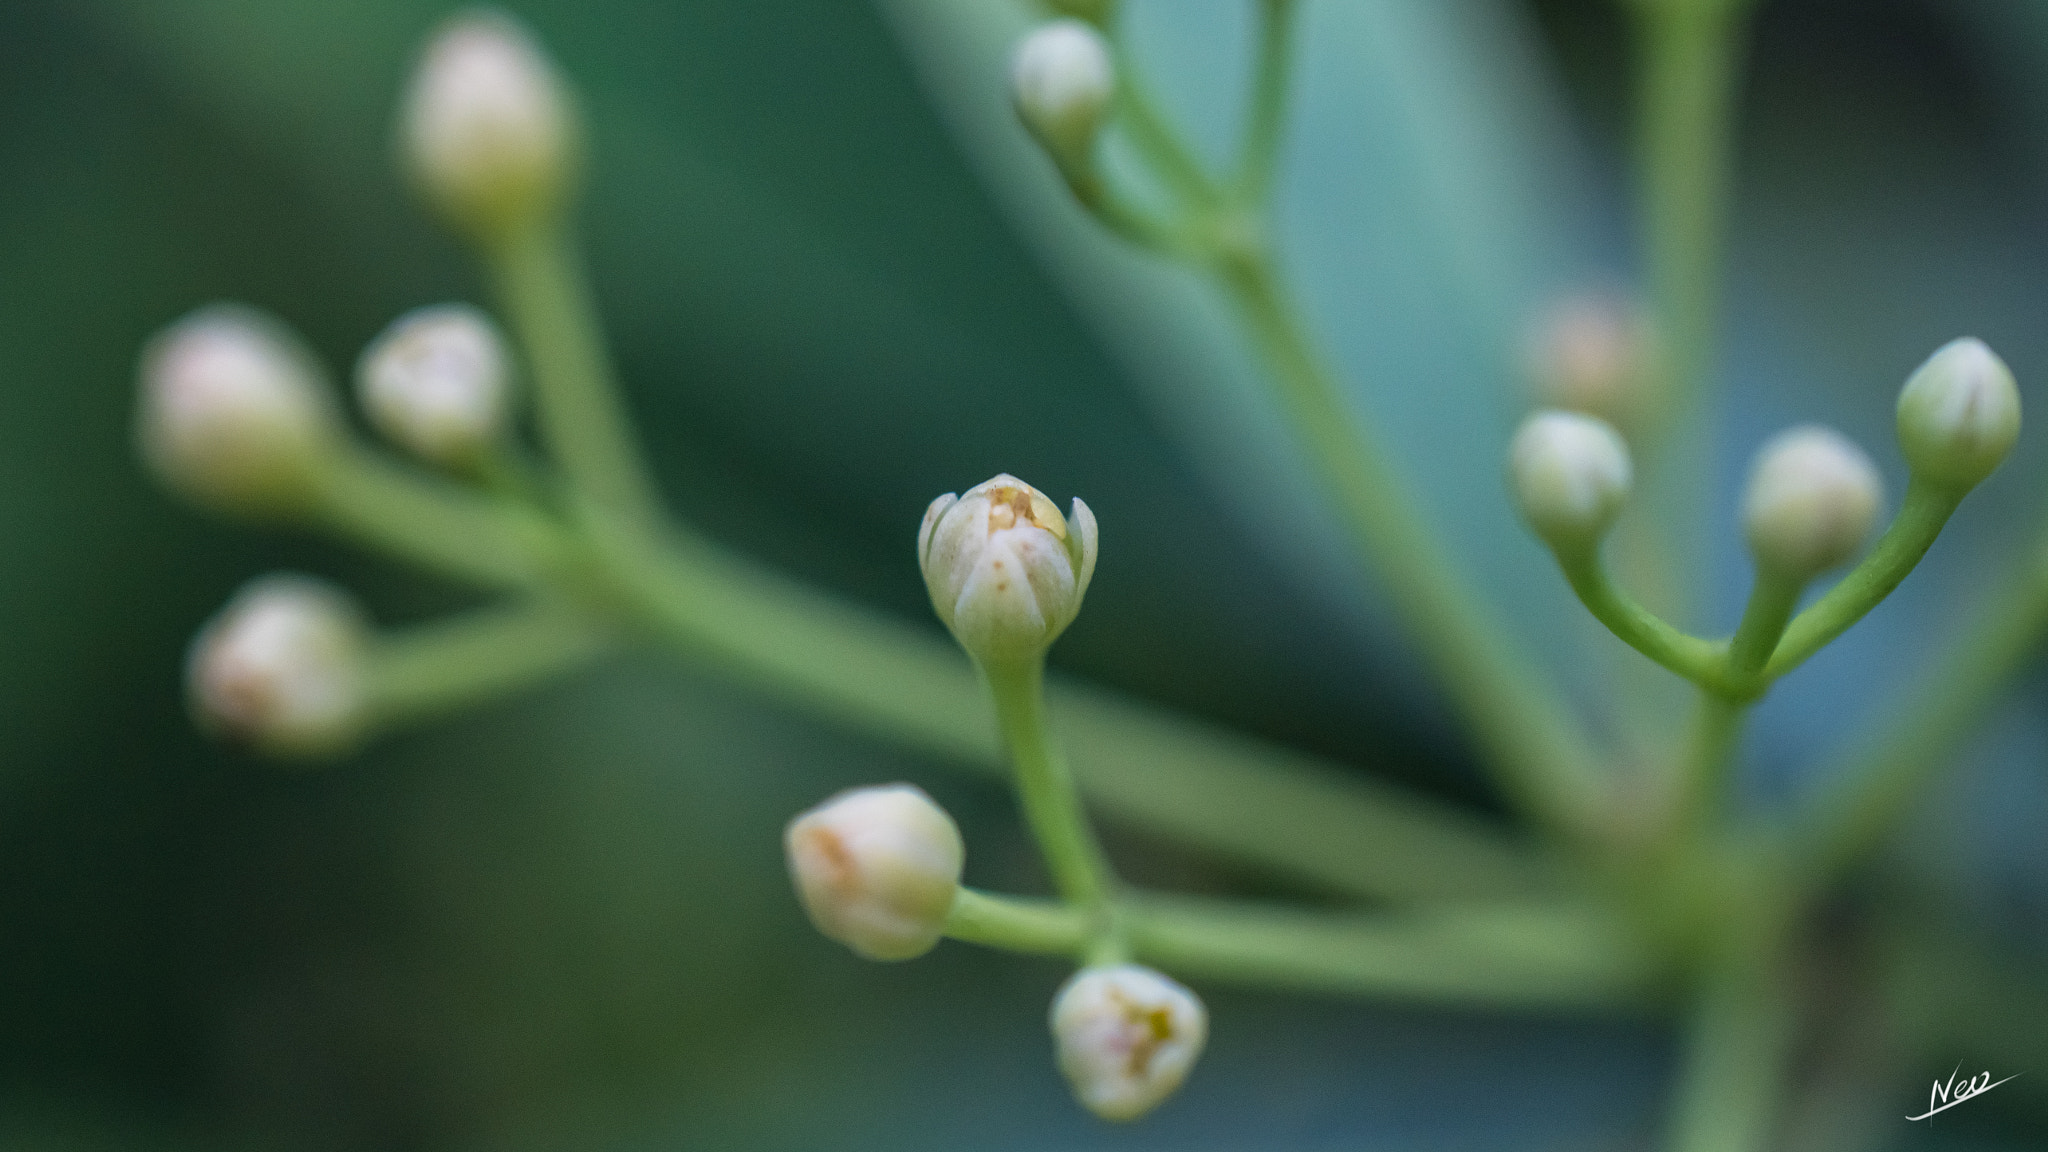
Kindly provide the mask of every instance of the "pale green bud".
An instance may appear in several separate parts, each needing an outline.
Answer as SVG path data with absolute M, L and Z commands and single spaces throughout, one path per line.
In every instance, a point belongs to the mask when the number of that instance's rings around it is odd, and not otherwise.
M 1858 446 L 1830 428 L 1808 425 L 1784 431 L 1765 444 L 1753 465 L 1743 503 L 1743 521 L 1750 548 L 1760 568 L 1791 578 L 1804 580 L 1850 560 L 1868 537 L 1882 503 L 1882 479 L 1876 467 Z
M 1044 24 L 1021 40 L 1012 58 L 1012 96 L 1021 120 L 1064 167 L 1084 165 L 1115 94 L 1116 80 L 1110 50 L 1099 32 L 1083 20 L 1068 18 Z
M 908 783 L 846 791 L 795 818 L 788 826 L 784 837 L 789 869 L 806 913 L 819 931 L 870 960 L 909 960 L 930 951 L 941 937 L 958 888 L 965 847 L 953 820 L 922 791 Z
M 502 12 L 484 9 L 461 13 L 446 22 L 427 47 L 413 77 L 403 110 L 402 141 L 408 164 L 426 195 L 454 224 L 485 237 L 496 237 L 543 219 L 557 210 L 573 179 L 579 131 L 565 87 L 547 58 L 523 26 Z
M 425 460 L 445 465 L 460 465 L 474 460 L 503 435 L 508 417 L 509 369 L 507 352 L 495 326 L 480 310 L 465 304 L 444 304 L 417 309 L 399 318 L 367 348 L 358 369 L 359 398 L 370 421 L 389 439 Z
M 1097 561 L 1096 518 L 1081 499 L 1073 500 L 1071 523 L 1042 492 L 1005 473 L 969 490 L 964 496 L 943 495 L 929 506 L 919 532 L 919 560 L 936 613 L 968 652 L 986 664 L 1012 664 L 1040 656 L 1077 615 Z
M 1066 982 L 1055 998 L 1050 1021 L 1057 1047 L 1059 1065 L 1080 1103 L 1103 1119 L 1130 1121 L 1147 1113 L 1175 1092 L 1191 1070 L 1207 1039 L 1207 1009 L 1190 990 L 1154 970 L 1134 964 L 1085 967 Z
M 1625 443 L 1614 429 L 1601 419 L 1575 412 L 1550 410 L 1536 413 L 1526 419 L 1510 444 L 1509 469 L 1516 500 L 1527 522 L 1544 541 L 1557 550 L 1579 550 L 1594 546 L 1610 527 L 1631 493 L 1632 462 Z
M 2002 360 L 1979 339 L 1961 338 L 1942 347 L 1908 378 L 1897 404 L 1897 430 L 1902 452 L 1915 475 L 1951 489 L 1969 489 L 1983 480 L 2004 460 L 2016 441 L 2021 427 L 2021 401 L 2014 377 Z
M 343 751 L 363 733 L 368 624 L 350 596 L 321 581 L 293 575 L 271 575 L 248 583 L 196 637 L 187 660 L 187 690 L 192 709 L 201 727 L 277 755 L 322 755 Z
M 280 513 L 299 509 L 312 499 L 322 470 L 341 441 L 339 420 L 314 360 L 284 326 L 267 316 L 239 305 L 214 305 L 196 311 L 167 328 L 148 344 L 141 361 L 137 436 L 143 456 L 156 473 L 174 487 L 199 501 L 247 513 Z

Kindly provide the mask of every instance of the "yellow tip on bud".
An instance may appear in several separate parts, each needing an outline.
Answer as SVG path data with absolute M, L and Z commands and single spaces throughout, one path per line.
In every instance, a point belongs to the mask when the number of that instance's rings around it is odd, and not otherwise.
M 1097 527 L 1093 514 L 1082 500 L 1073 500 L 1071 523 L 1042 492 L 1004 473 L 956 497 L 949 494 L 936 499 L 928 509 L 919 533 L 919 559 L 936 613 L 970 654 L 984 663 L 1009 664 L 1038 657 L 1077 616 L 1097 559 Z
M 1132 1121 L 1153 1109 L 1180 1088 L 1206 1042 L 1207 1009 L 1190 990 L 1152 969 L 1132 964 L 1084 967 L 1056 994 L 1050 1023 L 1056 1041 L 1059 1065 L 1080 1103 L 1102 1118 L 1114 1121 Z

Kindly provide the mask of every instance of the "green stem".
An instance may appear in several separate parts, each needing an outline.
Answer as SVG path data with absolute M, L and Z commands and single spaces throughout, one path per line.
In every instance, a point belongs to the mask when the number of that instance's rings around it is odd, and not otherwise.
M 1830 590 L 1793 621 L 1763 674 L 1772 680 L 1791 671 L 1847 630 L 1893 592 L 1924 556 L 1966 494 L 1931 484 L 1916 477 L 1910 482 L 1902 507 L 1870 554 Z
M 520 231 L 492 244 L 487 252 L 497 289 L 524 348 L 533 385 L 536 416 L 543 443 L 570 483 L 594 506 L 641 524 L 655 523 L 660 514 L 659 498 L 642 462 L 604 348 L 596 309 L 579 259 L 562 226 L 550 224 Z
M 1639 603 L 1615 584 L 1597 549 L 1586 549 L 1581 555 L 1558 551 L 1558 561 L 1573 590 L 1590 613 L 1620 639 L 1660 665 L 1695 683 L 1707 684 L 1719 668 L 1724 650 L 1722 646 L 1680 631 Z
M 611 647 L 614 639 L 586 613 L 559 603 L 541 601 L 491 607 L 402 633 L 379 636 L 371 650 L 369 680 L 372 712 L 378 725 L 389 726 L 444 712 L 528 687 L 592 661 Z
M 1673 825 L 1679 833 L 1679 843 L 1691 843 L 1718 812 L 1734 758 L 1748 704 L 1704 688 L 1700 695 L 1678 782 Z
M 1405 488 L 1358 412 L 1345 402 L 1335 378 L 1312 348 L 1264 253 L 1252 252 L 1219 265 L 1220 276 L 1269 367 L 1279 395 L 1358 548 L 1383 581 L 1436 674 L 1474 730 L 1482 752 L 1514 803 L 1552 829 L 1587 831 L 1603 801 L 1593 773 L 1595 753 L 1548 681 L 1513 652 L 1506 628 L 1471 591 L 1406 497 Z
M 1887 713 L 1893 719 L 1819 777 L 1828 782 L 1803 816 L 1794 836 L 1804 849 L 1810 872 L 1821 881 L 1834 877 L 1877 846 L 1904 819 L 1927 784 L 1954 763 L 1957 752 L 2025 661 L 2035 654 L 2048 625 L 2048 543 L 2037 543 L 2026 567 L 2005 591 L 1993 597 L 1947 648 L 1930 661 L 1919 682 L 1909 687 L 1901 704 Z
M 1268 201 L 1278 168 L 1278 156 L 1284 135 L 1289 86 L 1291 82 L 1296 0 L 1259 0 L 1260 38 L 1251 100 L 1233 195 L 1243 208 L 1256 209 Z
M 1195 259 L 1203 250 L 1199 242 L 1186 228 L 1167 223 L 1129 200 L 1114 188 L 1090 159 L 1086 168 L 1062 167 L 1062 174 L 1076 200 L 1113 234 L 1139 247 L 1180 259 Z
M 1806 582 L 1766 570 L 1758 570 L 1742 619 L 1727 649 L 1724 668 L 1724 687 L 1728 692 L 1748 697 L 1761 691 L 1765 684 L 1761 676 L 1785 632 Z
M 1579 909 L 1544 905 L 1458 907 L 1398 915 L 1318 912 L 1204 898 L 1133 895 L 1123 905 L 1133 958 L 1186 977 L 1318 993 L 1517 1009 L 1634 1009 L 1647 1003 L 1654 986 L 1649 970 L 1611 923 Z M 1025 953 L 1074 956 L 1086 950 L 1091 926 L 1085 912 L 1049 901 L 1008 898 L 962 889 L 946 931 L 955 939 Z
M 1643 468 L 1637 500 L 1656 524 L 1681 526 L 1703 524 L 1708 413 L 1702 396 L 1711 367 L 1721 291 L 1723 238 L 1732 164 L 1732 120 L 1743 28 L 1750 0 L 1635 0 L 1644 57 L 1638 131 L 1641 227 L 1658 343 L 1656 380 L 1637 455 Z M 1691 572 L 1694 542 L 1665 539 L 1656 550 L 1673 558 L 1677 573 Z M 1692 597 L 1679 588 L 1667 610 L 1686 619 Z
M 1220 198 L 1219 188 L 1169 121 L 1153 101 L 1150 86 L 1120 34 L 1111 39 L 1118 82 L 1117 117 L 1140 155 L 1182 205 L 1206 208 L 1214 206 Z
M 1116 884 L 1107 860 L 1089 824 L 1068 765 L 1048 722 L 1045 705 L 1043 656 L 1013 665 L 983 666 L 999 725 L 1013 762 L 1014 780 L 1023 811 L 1059 892 L 1067 902 L 1099 913 L 1106 909 Z
M 1342 772 L 1314 759 L 1090 689 L 1055 686 L 1053 703 L 1080 785 L 1099 810 L 1140 830 L 1192 844 L 1285 879 L 1355 896 L 1401 899 L 1469 898 L 1538 891 L 1557 879 L 1545 862 L 1484 828 L 1354 772 Z M 659 548 L 630 533 L 597 540 L 623 603 L 668 641 L 743 683 L 854 729 L 958 763 L 1000 772 L 1006 752 L 991 725 L 988 695 L 957 646 L 935 634 L 865 612 L 692 537 L 678 535 Z
M 314 515 L 330 529 L 454 579 L 484 587 L 512 590 L 541 590 L 563 577 L 574 564 L 573 543 L 558 527 L 525 507 L 482 495 L 437 477 L 393 464 L 368 451 L 352 447 L 337 455 L 322 473 Z
M 1733 939 L 1707 972 L 1685 1043 L 1668 1147 L 1671 1152 L 1759 1152 L 1769 1146 L 1782 1101 L 1796 1028 L 1797 1003 L 1775 943 Z
M 1759 571 L 1741 621 L 1719 664 L 1703 682 L 1697 718 L 1678 784 L 1675 826 L 1689 839 L 1719 815 L 1743 722 L 1750 702 L 1763 690 L 1758 674 L 1784 631 L 1804 584 L 1767 571 Z

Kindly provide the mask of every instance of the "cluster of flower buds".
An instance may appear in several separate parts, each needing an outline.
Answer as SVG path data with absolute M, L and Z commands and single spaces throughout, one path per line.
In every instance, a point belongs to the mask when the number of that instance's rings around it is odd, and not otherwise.
M 1026 36 L 1013 52 L 1011 70 L 1013 98 L 1020 119 L 1063 170 L 1070 174 L 1085 171 L 1116 92 L 1116 76 L 1109 47 L 1095 27 L 1081 19 L 1069 18 L 1048 22 Z
M 256 311 L 236 305 L 212 305 L 192 313 L 160 333 L 146 348 L 141 364 L 137 435 L 144 458 L 165 482 L 200 502 L 246 513 L 273 514 L 301 509 L 314 498 L 325 461 L 341 442 L 340 422 L 312 358 L 281 324 Z
M 358 368 L 359 400 L 372 424 L 389 439 L 426 461 L 457 468 L 472 465 L 503 437 L 508 420 L 510 366 L 504 343 L 495 326 L 480 310 L 465 304 L 444 304 L 417 309 L 399 318 L 367 348 Z
M 985 665 L 1010 665 L 1038 658 L 1076 617 L 1095 568 L 1098 544 L 1096 519 L 1083 500 L 1073 500 L 1069 519 L 1042 492 L 1004 473 L 970 489 L 963 496 L 943 495 L 929 505 L 917 540 L 920 563 L 936 613 L 971 655 Z
M 247 584 L 197 636 L 187 660 L 187 690 L 193 712 L 202 727 L 272 754 L 298 756 L 333 754 L 349 747 L 364 727 L 367 629 L 363 614 L 346 594 L 323 582 L 300 576 L 272 575 Z
M 922 791 L 907 784 L 849 790 L 798 816 L 786 827 L 785 844 L 789 868 L 802 903 L 818 931 L 873 960 L 909 960 L 930 951 L 940 939 L 958 888 L 964 857 L 962 840 L 953 820 Z
M 1751 469 L 1742 504 L 1742 522 L 1748 544 L 1761 569 L 1785 580 L 1806 581 L 1851 559 L 1867 539 L 1883 503 L 1883 483 L 1877 468 L 1860 448 L 1836 431 L 1803 425 L 1778 434 L 1761 449 Z M 1900 448 L 1915 478 L 1959 496 L 1989 475 L 2012 449 L 2020 428 L 2020 398 L 2010 370 L 1980 340 L 1961 339 L 1944 346 L 1910 377 L 1898 401 L 1897 423 Z M 1540 411 L 1526 420 L 1512 442 L 1509 456 L 1512 487 L 1523 515 L 1541 538 L 1561 554 L 1574 555 L 1596 546 L 1630 494 L 1631 468 L 1627 447 L 1610 423 L 1580 412 Z
M 802 905 L 816 929 L 867 959 L 886 961 L 908 960 L 929 952 L 941 938 L 958 891 L 965 849 L 955 823 L 924 792 L 906 783 L 849 790 L 796 817 L 784 832 L 787 862 Z M 1191 991 L 1152 969 L 1126 964 L 1082 968 L 1056 995 L 1050 1019 L 1060 1066 L 1082 1105 L 1108 1120 L 1131 1120 L 1149 1111 L 1178 1089 L 1200 1052 L 1206 1037 L 1206 1010 Z
M 567 196 L 576 165 L 578 131 L 566 87 L 532 37 L 512 18 L 496 11 L 480 10 L 456 15 L 433 39 L 416 71 L 404 106 L 402 136 L 406 158 L 424 194 L 458 227 L 484 238 L 501 238 L 550 218 Z

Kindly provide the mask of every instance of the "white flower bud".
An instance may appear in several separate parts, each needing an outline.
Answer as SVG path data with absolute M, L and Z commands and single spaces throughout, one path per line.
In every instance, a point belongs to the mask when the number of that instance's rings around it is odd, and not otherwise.
M 1078 497 L 1072 503 L 1072 525 L 1042 492 L 1005 473 L 980 484 L 961 497 L 941 496 L 929 506 L 919 533 L 920 562 L 936 612 L 968 652 L 983 663 L 1010 664 L 1040 655 L 1077 615 L 1097 560 L 1097 526 L 1093 514 Z
M 272 575 L 248 583 L 196 637 L 187 661 L 187 688 L 193 711 L 203 727 L 277 755 L 328 755 L 343 750 L 361 734 L 364 720 L 367 623 L 351 598 L 326 583 L 300 576 Z
M 928 952 L 940 939 L 959 884 L 964 855 L 962 840 L 953 820 L 920 789 L 906 784 L 849 790 L 797 817 L 786 827 L 785 846 L 791 875 L 808 916 L 820 932 L 873 960 L 907 960 Z
M 1068 18 L 1045 23 L 1021 40 L 1012 57 L 1013 98 L 1021 119 L 1063 166 L 1084 162 L 1115 94 L 1116 80 L 1110 52 L 1100 33 L 1083 20 Z
M 430 42 L 412 80 L 403 111 L 402 139 L 409 164 L 427 195 L 459 226 L 495 236 L 542 218 L 558 206 L 572 177 L 578 132 L 564 87 L 549 61 L 525 29 L 510 17 L 494 10 L 472 10 L 451 18 Z
M 479 310 L 463 303 L 419 308 L 399 318 L 367 348 L 358 371 L 359 397 L 370 420 L 385 436 L 425 460 L 456 466 L 474 459 L 502 434 L 507 417 L 509 364 L 505 347 L 493 323 Z
M 1536 413 L 1526 419 L 1511 443 L 1509 458 L 1512 485 L 1523 516 L 1544 541 L 1556 549 L 1584 549 L 1598 542 L 1616 518 L 1630 493 L 1632 482 L 1631 455 L 1618 433 L 1602 420 L 1581 413 L 1550 410 Z
M 326 456 L 340 441 L 338 420 L 315 363 L 283 325 L 255 311 L 236 305 L 213 305 L 190 314 L 152 339 L 141 361 L 137 436 L 144 458 L 163 479 L 196 499 L 249 512 L 281 512 L 300 506 L 310 498 Z
M 1622 299 L 1597 295 L 1575 295 L 1559 301 L 1540 318 L 1528 336 L 1526 361 L 1540 405 L 1592 414 L 1619 428 L 1629 428 L 1640 415 L 1649 353 L 1644 321 L 1638 310 Z
M 1190 990 L 1154 970 L 1136 964 L 1086 967 L 1071 977 L 1056 996 L 1051 1013 L 1051 1027 L 1057 1043 L 1059 1065 L 1081 1103 L 1103 1119 L 1126 1122 L 1149 1112 L 1177 1089 L 1189 1073 L 1206 1040 L 1207 1010 Z
M 2021 401 L 2014 377 L 2002 360 L 1979 339 L 1961 338 L 1942 347 L 1908 378 L 1897 404 L 1897 428 L 1901 450 L 1914 474 L 1947 487 L 1969 489 L 1985 479 L 2004 459 L 2018 438 L 2021 422 Z
M 1867 539 L 1882 502 L 1882 479 L 1874 464 L 1858 446 L 1830 428 L 1808 425 L 1783 431 L 1765 444 L 1753 465 L 1743 502 L 1743 520 L 1749 545 L 1760 567 L 1786 577 L 1803 580 L 1847 561 Z

